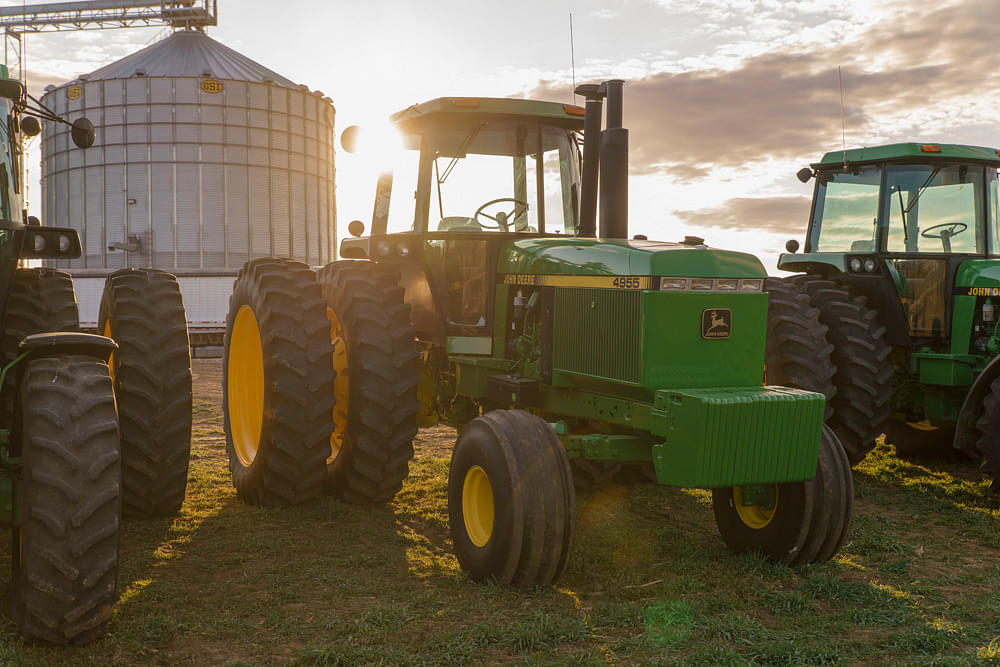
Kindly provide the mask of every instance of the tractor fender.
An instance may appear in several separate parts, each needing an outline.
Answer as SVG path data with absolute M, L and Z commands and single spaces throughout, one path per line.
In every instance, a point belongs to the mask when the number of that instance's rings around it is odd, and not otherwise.
M 19 351 L 33 357 L 43 357 L 76 354 L 90 356 L 105 362 L 109 361 L 110 355 L 118 349 L 117 343 L 112 339 L 99 335 L 77 332 L 55 332 L 30 335 L 24 338 L 19 345 Z
M 976 443 L 980 435 L 975 423 L 982 403 L 994 380 L 1000 376 L 1000 356 L 993 359 L 977 377 L 966 396 L 960 410 L 956 425 L 953 447 L 976 457 L 979 453 Z

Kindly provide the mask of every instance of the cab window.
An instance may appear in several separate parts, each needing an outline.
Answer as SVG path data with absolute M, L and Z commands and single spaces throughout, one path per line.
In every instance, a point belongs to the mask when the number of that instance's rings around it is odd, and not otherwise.
M 808 248 L 809 252 L 837 252 L 841 251 L 868 252 L 876 250 L 878 205 L 882 171 L 876 167 L 861 167 L 849 172 L 829 172 L 821 171 L 819 175 Z
M 887 229 L 887 252 L 898 253 L 987 253 L 984 196 L 984 168 L 976 165 L 899 165 L 887 167 L 884 218 Z

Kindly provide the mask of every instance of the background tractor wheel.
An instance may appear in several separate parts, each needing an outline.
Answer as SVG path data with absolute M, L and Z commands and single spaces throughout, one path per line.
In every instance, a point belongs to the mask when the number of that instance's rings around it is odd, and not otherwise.
M 575 496 L 568 459 L 557 434 L 542 419 L 521 410 L 495 410 L 474 419 L 463 428 L 454 448 L 450 466 L 448 499 L 450 528 L 455 550 L 462 567 L 475 582 L 494 579 L 499 583 L 525 587 L 550 584 L 560 576 L 568 561 L 573 539 L 575 519 Z
M 821 322 L 828 327 L 827 337 L 834 348 L 830 355 L 836 370 L 833 380 L 837 390 L 832 400 L 833 416 L 827 421 L 837 433 L 852 465 L 859 463 L 875 445 L 875 439 L 882 433 L 889 415 L 893 370 L 888 358 L 892 351 L 885 339 L 886 328 L 878 322 L 877 313 L 867 306 L 867 300 L 861 296 L 855 296 L 844 286 L 815 275 L 800 275 L 789 279 L 808 295 L 811 305 L 819 309 Z
M 714 489 L 712 493 L 714 514 L 720 533 L 728 548 L 735 553 L 760 552 L 772 560 L 788 564 L 803 564 L 828 560 L 839 550 L 846 538 L 853 507 L 853 484 L 849 464 L 834 431 L 824 424 L 820 445 L 816 477 L 811 481 Z
M 110 274 L 106 280 L 100 308 L 98 331 L 116 341 L 119 347 L 110 360 L 121 425 L 123 478 L 123 510 L 126 515 L 142 517 L 172 515 L 179 511 L 185 497 L 190 451 L 192 411 L 192 376 L 186 315 L 178 282 L 172 274 L 153 269 L 123 269 Z
M 909 422 L 891 419 L 885 424 L 886 443 L 894 446 L 899 457 L 923 460 L 938 460 L 958 462 L 969 461 L 966 453 L 952 448 L 956 428 L 952 425 L 936 426 L 926 421 L 918 422 Z
M 334 383 L 333 433 L 330 438 L 327 489 L 350 502 L 362 504 L 388 501 L 397 493 L 408 474 L 408 464 L 413 456 L 412 442 L 417 432 L 417 356 L 408 305 L 403 302 L 404 290 L 398 284 L 398 274 L 387 267 L 364 261 L 342 261 L 329 264 L 319 271 L 319 280 L 326 305 L 333 348 L 333 365 L 337 373 Z
M 574 486 L 581 491 L 593 491 L 605 486 L 613 481 L 623 468 L 621 463 L 613 461 L 591 460 L 575 458 L 570 460 Z
M 982 436 L 977 440 L 976 446 L 982 456 L 982 461 L 980 469 L 990 475 L 992 479 L 990 490 L 995 493 L 1000 493 L 1000 378 L 996 378 L 992 383 L 983 401 L 983 413 L 975 424 Z
M 84 644 L 102 636 L 112 615 L 118 571 L 121 479 L 118 425 L 114 395 L 107 365 L 93 358 L 78 355 L 35 359 L 28 362 L 23 372 L 18 405 L 20 426 L 11 443 L 23 457 L 23 525 L 13 530 L 12 618 L 26 637 L 58 644 Z
M 18 354 L 18 345 L 25 336 L 41 333 L 79 330 L 78 308 L 71 276 L 66 272 L 43 268 L 29 268 L 15 271 L 8 297 L 3 326 L 2 352 L 4 365 L 11 362 Z M 6 379 L 0 394 L 0 423 L 12 424 L 17 394 L 16 379 L 13 374 Z
M 329 322 L 325 315 L 325 304 L 314 272 L 305 264 L 285 259 L 256 259 L 240 269 L 230 301 L 224 345 L 223 390 L 223 413 L 231 474 L 238 496 L 248 504 L 272 506 L 304 502 L 320 494 L 326 472 L 326 461 L 330 453 L 331 416 L 334 406 L 334 375 Z
M 810 305 L 809 297 L 801 292 L 795 285 L 782 278 L 768 278 L 765 283 L 768 297 L 767 332 L 765 356 L 766 384 L 787 386 L 824 394 L 826 401 L 825 420 L 833 415 L 833 397 L 837 393 L 833 380 L 836 370 L 830 358 L 833 348 L 826 338 L 828 328 L 820 322 L 818 309 Z

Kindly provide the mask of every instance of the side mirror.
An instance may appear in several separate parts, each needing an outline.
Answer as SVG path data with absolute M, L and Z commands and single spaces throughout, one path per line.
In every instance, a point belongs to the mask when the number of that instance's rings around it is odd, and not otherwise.
M 786 251 L 792 254 L 796 253 L 799 249 L 800 245 L 798 241 L 794 239 L 791 239 L 786 242 L 785 247 Z
M 28 137 L 33 137 L 38 135 L 41 131 L 41 126 L 39 120 L 33 116 L 23 116 L 20 121 L 20 129 L 23 134 Z
M 351 236 L 356 237 L 360 237 L 364 233 L 365 229 L 364 223 L 359 220 L 354 220 L 349 223 L 348 227 L 348 231 Z
M 78 148 L 85 149 L 90 147 L 95 143 L 96 137 L 96 131 L 93 124 L 87 118 L 78 118 L 72 125 L 71 134 L 73 142 Z
M 41 224 L 40 220 L 37 216 L 29 215 L 27 218 L 27 225 L 32 226 L 40 226 Z
M 806 183 L 813 177 L 814 173 L 812 169 L 808 167 L 804 167 L 797 172 L 796 176 L 802 183 Z
M 353 153 L 357 152 L 361 132 L 361 128 L 355 124 L 345 129 L 341 135 L 341 145 L 346 152 Z

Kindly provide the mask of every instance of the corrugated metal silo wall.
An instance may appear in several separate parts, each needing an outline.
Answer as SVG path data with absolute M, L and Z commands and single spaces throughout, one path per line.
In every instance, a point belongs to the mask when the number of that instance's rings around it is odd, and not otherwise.
M 334 109 L 330 103 L 307 91 L 251 82 L 183 77 L 139 77 L 96 81 L 59 87 L 43 96 L 43 103 L 71 120 L 85 114 L 97 127 L 97 143 L 87 151 L 74 148 L 67 125 L 46 122 L 42 147 L 43 222 L 50 226 L 70 226 L 80 231 L 85 256 L 70 262 L 58 262 L 62 269 L 111 269 L 134 266 L 184 271 L 237 269 L 250 258 L 269 256 L 291 257 L 315 266 L 335 258 L 336 220 L 334 177 Z M 108 251 L 112 242 L 126 242 L 129 235 L 141 235 L 141 252 Z

